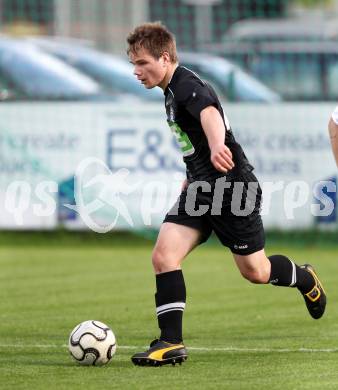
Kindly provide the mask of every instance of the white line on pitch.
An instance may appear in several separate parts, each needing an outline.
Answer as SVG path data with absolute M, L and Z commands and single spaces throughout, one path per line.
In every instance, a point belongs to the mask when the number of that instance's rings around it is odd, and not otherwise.
M 315 352 L 331 353 L 338 352 L 338 348 L 296 348 L 292 349 L 284 348 L 254 348 L 236 347 L 230 346 L 228 347 L 187 347 L 188 351 L 189 350 L 200 352 L 233 352 L 244 353 L 248 352 L 267 353 L 292 353 L 296 352 L 307 353 L 317 353 Z M 59 349 L 63 348 L 67 348 L 67 345 L 45 344 L 37 344 L 33 345 L 27 344 L 0 344 L 0 348 L 23 348 L 21 349 L 30 348 L 55 348 Z M 130 350 L 145 349 L 149 347 L 130 346 L 118 345 L 117 348 L 122 349 Z

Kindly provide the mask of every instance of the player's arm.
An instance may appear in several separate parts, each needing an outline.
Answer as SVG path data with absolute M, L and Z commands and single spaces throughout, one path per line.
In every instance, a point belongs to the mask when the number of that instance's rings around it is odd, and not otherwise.
M 338 167 L 338 106 L 337 106 L 330 119 L 328 125 L 329 132 L 332 149 L 335 159 L 337 167 Z
M 211 161 L 213 165 L 217 170 L 222 172 L 226 172 L 234 167 L 234 164 L 232 160 L 232 154 L 229 148 L 225 144 L 225 137 L 226 129 L 222 118 L 218 110 L 213 106 L 208 106 L 201 111 L 200 116 L 201 124 L 207 138 L 211 153 Z

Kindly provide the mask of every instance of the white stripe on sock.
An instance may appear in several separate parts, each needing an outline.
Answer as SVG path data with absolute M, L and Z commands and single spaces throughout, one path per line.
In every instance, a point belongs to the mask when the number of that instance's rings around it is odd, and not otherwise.
M 297 280 L 296 275 L 296 268 L 294 263 L 292 263 L 294 262 L 290 260 L 290 261 L 292 265 L 292 275 L 291 284 L 289 286 L 291 287 L 295 285 Z
M 173 303 L 165 304 L 158 307 L 156 309 L 157 314 L 159 314 L 159 312 L 161 312 L 165 310 L 174 308 L 175 309 L 180 310 L 184 310 L 185 306 L 185 303 L 183 302 L 175 302 Z
M 171 308 L 173 309 L 168 309 L 161 312 L 157 313 L 157 316 L 159 316 L 165 313 L 173 311 L 182 311 L 183 313 L 184 309 L 182 308 Z

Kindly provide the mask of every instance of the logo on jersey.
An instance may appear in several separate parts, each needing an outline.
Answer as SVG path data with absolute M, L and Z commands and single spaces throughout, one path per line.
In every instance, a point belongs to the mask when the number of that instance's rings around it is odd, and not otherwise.
M 175 117 L 176 105 L 173 96 L 168 95 L 165 102 L 167 117 L 168 124 L 176 139 L 183 155 L 185 157 L 192 155 L 195 151 L 194 147 L 188 136 L 180 127 L 175 121 Z
M 168 120 L 169 126 L 175 137 L 178 143 L 182 153 L 184 157 L 186 157 L 192 155 L 195 151 L 195 149 L 188 136 L 179 126 L 177 123 Z

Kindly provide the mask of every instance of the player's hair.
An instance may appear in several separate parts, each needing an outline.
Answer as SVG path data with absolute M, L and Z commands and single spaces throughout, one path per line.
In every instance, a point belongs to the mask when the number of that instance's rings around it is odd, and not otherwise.
M 172 63 L 176 63 L 178 60 L 176 50 L 176 44 L 174 36 L 161 22 L 155 22 L 151 23 L 146 23 L 138 26 L 128 35 L 127 40 L 129 46 L 127 50 L 127 54 L 134 53 L 136 54 L 138 50 L 142 49 L 146 49 L 154 58 L 159 59 L 164 52 L 168 52 Z

